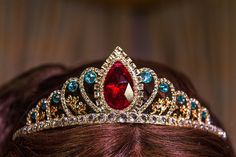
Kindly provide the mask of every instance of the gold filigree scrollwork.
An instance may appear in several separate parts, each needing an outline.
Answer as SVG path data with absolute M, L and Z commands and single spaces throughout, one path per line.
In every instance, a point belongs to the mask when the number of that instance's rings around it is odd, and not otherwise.
M 195 108 L 195 110 L 192 110 L 192 119 L 197 120 L 198 118 L 198 112 Z
M 59 112 L 58 111 L 58 108 L 54 106 L 51 105 L 50 108 L 51 117 L 54 118 L 59 118 L 59 115 L 55 113 Z
M 67 105 L 71 107 L 72 110 L 78 114 L 86 114 L 86 105 L 81 102 L 79 102 L 79 98 L 80 97 L 76 96 L 77 97 L 69 95 L 67 99 L 66 100 Z
M 39 121 L 44 121 L 46 118 L 46 112 L 40 112 L 39 115 Z
M 180 106 L 180 112 L 181 112 L 183 117 L 186 117 L 188 113 L 188 108 L 186 106 L 182 106 L 181 108 Z
M 172 104 L 172 101 L 168 98 L 170 97 L 167 97 L 163 99 L 159 98 L 158 101 L 154 102 L 152 105 L 152 110 L 151 114 L 156 114 L 160 115 L 169 108 Z

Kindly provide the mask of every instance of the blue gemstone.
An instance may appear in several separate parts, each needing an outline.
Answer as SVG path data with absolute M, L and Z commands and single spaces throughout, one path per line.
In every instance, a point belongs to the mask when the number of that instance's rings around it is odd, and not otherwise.
M 57 104 L 58 103 L 60 102 L 60 94 L 56 93 L 54 93 L 52 97 L 52 101 Z
M 36 112 L 32 112 L 31 115 L 32 122 L 36 122 L 37 113 Z
M 183 97 L 185 96 L 179 95 L 177 98 L 178 103 L 182 105 L 186 103 L 186 99 Z
M 46 108 L 47 104 L 44 100 L 41 105 L 41 109 L 42 111 L 46 111 Z
M 67 87 L 70 92 L 74 92 L 78 89 L 78 85 L 77 81 L 73 80 L 68 84 L 68 86 Z
M 84 76 L 84 81 L 89 84 L 93 84 L 96 80 L 97 75 L 92 71 L 87 72 Z
M 150 83 L 151 82 L 153 78 L 152 74 L 148 71 L 145 71 L 141 73 L 142 81 L 144 83 Z
M 194 110 L 197 108 L 197 104 L 195 102 L 191 102 L 191 109 Z
M 159 86 L 160 91 L 164 93 L 167 93 L 169 90 L 169 85 L 166 83 L 161 83 Z
M 206 119 L 207 114 L 206 111 L 202 111 L 202 114 L 201 115 L 203 119 Z

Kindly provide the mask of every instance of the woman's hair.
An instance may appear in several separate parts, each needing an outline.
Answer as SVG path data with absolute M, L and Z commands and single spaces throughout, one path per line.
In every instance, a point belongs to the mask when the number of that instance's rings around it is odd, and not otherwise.
M 234 156 L 233 148 L 228 140 L 224 140 L 217 136 L 208 132 L 196 129 L 146 124 L 94 124 L 69 127 L 47 130 L 19 137 L 12 141 L 11 138 L 14 132 L 25 124 L 26 115 L 38 100 L 49 95 L 54 89 L 60 89 L 63 83 L 70 77 L 79 75 L 86 67 L 90 66 L 101 67 L 102 61 L 88 65 L 84 65 L 77 68 L 68 68 L 58 65 L 43 66 L 30 71 L 13 80 L 0 88 L 0 151 L 2 156 L 75 156 L 90 157 L 94 156 L 119 157 L 134 156 L 132 157 L 145 156 L 203 156 L 226 157 Z M 177 89 L 181 89 L 191 97 L 197 98 L 201 103 L 206 104 L 198 95 L 190 81 L 182 74 L 160 64 L 147 62 L 138 62 L 140 67 L 144 66 L 149 67 L 156 71 L 158 77 L 165 77 L 171 81 Z M 211 112 L 209 113 L 213 116 L 213 120 L 218 126 L 222 127 Z

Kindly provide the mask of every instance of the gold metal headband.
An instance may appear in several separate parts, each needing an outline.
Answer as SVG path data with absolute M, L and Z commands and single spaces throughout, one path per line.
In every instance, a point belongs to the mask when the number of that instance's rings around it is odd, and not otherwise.
M 33 109 L 28 113 L 26 125 L 14 134 L 13 139 L 19 136 L 49 129 L 70 126 L 85 124 L 121 123 L 135 123 L 161 125 L 183 127 L 199 129 L 210 132 L 226 139 L 226 133 L 220 128 L 212 124 L 208 109 L 200 104 L 195 98 L 189 98 L 187 94 L 182 91 L 176 90 L 173 84 L 165 78 L 158 78 L 157 74 L 150 68 L 144 68 L 138 69 L 132 61 L 120 47 L 117 47 L 105 61 L 101 68 L 90 67 L 84 70 L 80 76 L 68 79 L 63 85 L 61 90 L 53 91 L 48 98 L 41 99 Z

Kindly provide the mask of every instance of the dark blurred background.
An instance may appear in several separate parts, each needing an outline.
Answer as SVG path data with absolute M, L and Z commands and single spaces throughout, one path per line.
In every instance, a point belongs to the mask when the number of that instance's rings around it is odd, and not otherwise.
M 85 1 L 73 0 L 0 0 L 0 86 L 19 74 L 33 67 L 47 63 L 62 63 L 68 65 L 76 65 L 100 59 L 105 59 L 114 48 L 119 45 L 133 58 L 155 61 L 166 64 L 171 67 L 186 74 L 191 80 L 204 99 L 211 103 L 211 107 L 213 111 L 219 118 L 226 128 L 236 148 L 236 81 L 236 0 L 140 0 L 83 0 Z

